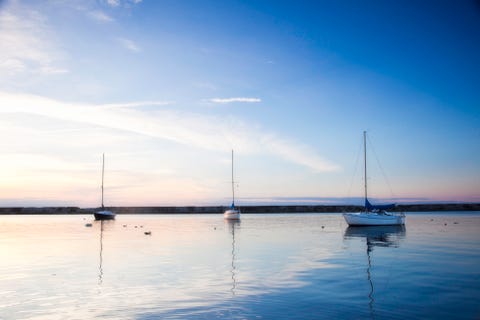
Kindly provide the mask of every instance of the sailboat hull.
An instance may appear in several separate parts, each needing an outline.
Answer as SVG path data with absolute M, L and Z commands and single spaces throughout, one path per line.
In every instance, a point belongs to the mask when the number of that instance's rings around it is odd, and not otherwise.
M 384 211 L 394 207 L 394 204 L 384 205 L 372 205 L 369 201 L 367 195 L 367 159 L 366 130 L 363 133 L 364 157 L 364 178 L 365 186 L 364 184 L 365 192 L 365 211 L 356 213 L 344 213 L 343 215 L 346 221 L 349 226 L 376 226 L 399 225 L 405 225 L 405 213 L 391 213 Z
M 112 212 L 107 210 L 103 210 L 94 213 L 95 220 L 114 220 L 115 218 L 115 213 Z
M 398 214 L 386 213 L 362 212 L 357 213 L 344 213 L 343 215 L 348 225 L 353 226 L 374 226 L 397 225 L 405 225 L 405 214 L 402 213 Z
M 239 220 L 240 218 L 240 210 L 234 209 L 230 209 L 224 212 L 224 219 L 231 220 Z

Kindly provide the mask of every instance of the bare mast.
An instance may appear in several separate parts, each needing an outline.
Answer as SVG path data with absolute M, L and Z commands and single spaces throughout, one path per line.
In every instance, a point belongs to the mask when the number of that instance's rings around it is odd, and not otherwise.
M 104 162 L 105 164 L 104 157 L 104 152 L 102 155 L 102 182 L 101 186 L 102 194 L 102 201 L 101 206 L 102 204 L 102 211 L 104 208 Z
M 364 180 L 365 198 L 365 203 L 367 200 L 367 167 L 366 150 L 366 131 L 363 132 L 364 144 Z
M 234 203 L 235 199 L 234 186 L 234 152 L 232 148 L 232 173 L 231 171 L 232 179 L 232 204 L 233 208 L 235 206 Z

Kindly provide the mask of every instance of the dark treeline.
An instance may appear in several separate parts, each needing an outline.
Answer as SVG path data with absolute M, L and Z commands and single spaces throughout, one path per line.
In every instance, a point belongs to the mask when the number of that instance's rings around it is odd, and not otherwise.
M 321 213 L 330 213 L 353 212 L 363 210 L 362 206 L 342 205 L 287 205 L 283 206 L 273 205 L 271 206 L 240 206 L 242 213 Z M 111 207 L 107 208 L 118 214 L 205 214 L 209 213 L 213 214 L 225 212 L 226 206 L 163 206 L 161 207 Z M 0 207 L 0 214 L 91 214 L 98 208 L 60 207 Z M 391 211 L 418 212 L 443 211 L 480 211 L 480 203 L 460 203 L 455 204 L 420 204 L 398 205 Z

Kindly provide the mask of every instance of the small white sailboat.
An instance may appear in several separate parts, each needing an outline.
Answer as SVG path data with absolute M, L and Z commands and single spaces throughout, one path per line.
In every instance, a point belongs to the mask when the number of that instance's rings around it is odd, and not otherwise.
M 371 226 L 394 225 L 405 225 L 405 213 L 395 213 L 387 212 L 386 210 L 393 208 L 395 204 L 385 205 L 373 205 L 368 201 L 367 192 L 367 178 L 366 143 L 366 131 L 363 132 L 364 144 L 364 177 L 365 199 L 365 210 L 357 213 L 344 213 L 343 215 L 348 225 L 353 226 Z
M 234 177 L 233 158 L 233 149 L 232 151 L 232 203 L 229 209 L 227 209 L 224 213 L 224 219 L 233 220 L 238 220 L 240 219 L 240 215 L 241 213 L 239 209 L 235 208 L 235 194 L 234 189 L 235 191 L 234 181 Z
M 105 165 L 104 157 L 104 153 L 102 156 L 102 183 L 101 187 L 102 193 L 102 199 L 101 210 L 98 211 L 94 213 L 95 220 L 114 220 L 115 218 L 115 213 L 109 210 L 106 210 L 104 206 L 104 163 Z

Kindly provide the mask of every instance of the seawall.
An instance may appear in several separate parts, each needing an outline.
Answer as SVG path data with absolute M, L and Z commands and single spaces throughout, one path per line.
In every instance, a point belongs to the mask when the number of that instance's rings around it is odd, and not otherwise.
M 360 206 L 344 205 L 289 205 L 283 206 L 274 205 L 270 206 L 238 206 L 244 214 L 255 213 L 330 213 L 353 212 L 359 211 L 364 208 Z M 229 207 L 225 206 L 155 206 L 153 207 L 108 207 L 108 209 L 113 211 L 118 214 L 219 214 L 224 212 Z M 0 207 L 0 214 L 11 214 L 16 215 L 29 214 L 47 214 L 51 215 L 60 214 L 91 214 L 99 208 L 60 207 Z M 456 203 L 452 204 L 419 204 L 397 205 L 392 211 L 418 212 L 441 211 L 480 211 L 480 203 L 465 203 L 459 204 Z

